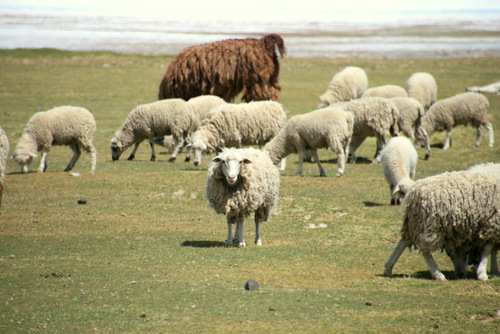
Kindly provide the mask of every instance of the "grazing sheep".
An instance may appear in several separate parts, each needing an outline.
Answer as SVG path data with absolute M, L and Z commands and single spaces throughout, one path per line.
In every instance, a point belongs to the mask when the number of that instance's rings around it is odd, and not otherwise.
M 391 205 L 399 205 L 401 201 L 400 201 L 416 182 L 412 180 L 414 176 L 418 159 L 418 156 L 413 144 L 409 138 L 398 136 L 390 139 L 388 143 L 381 152 L 381 163 L 385 177 L 389 185 L 391 198 Z
M 393 267 L 405 249 L 414 246 L 419 249 L 425 260 L 433 278 L 440 280 L 446 280 L 433 258 L 431 253 L 440 250 L 445 250 L 454 263 L 455 273 L 458 278 L 466 278 L 468 255 L 471 245 L 476 245 L 480 251 L 480 260 L 476 270 L 477 278 L 481 280 L 488 280 L 486 269 L 488 257 L 494 245 L 500 242 L 500 180 L 489 176 L 463 171 L 459 172 L 445 173 L 419 180 L 406 195 L 403 202 L 403 223 L 401 231 L 401 239 L 385 263 L 385 276 L 391 276 Z
M 203 154 L 221 150 L 224 147 L 234 147 L 238 148 L 247 145 L 263 145 L 273 138 L 281 129 L 284 125 L 286 121 L 286 115 L 283 107 L 280 103 L 272 101 L 260 101 L 255 102 L 236 104 L 225 104 L 214 107 L 209 113 L 199 128 L 192 136 L 192 149 L 194 153 L 194 165 L 201 165 Z
M 409 97 L 415 98 L 418 102 L 419 101 L 426 110 L 437 100 L 437 84 L 434 78 L 431 74 L 424 72 L 418 72 L 411 75 L 407 81 L 405 87 Z
M 4 185 L 5 175 L 7 168 L 7 161 L 9 153 L 10 147 L 8 138 L 4 130 L 0 127 L 0 206 L 1 208 L 2 194 Z
M 92 113 L 85 108 L 69 106 L 60 106 L 44 112 L 38 112 L 30 118 L 15 149 L 13 157 L 17 163 L 21 166 L 21 171 L 27 174 L 29 170 L 28 166 L 37 156 L 36 152 L 42 152 L 41 162 L 37 172 L 44 173 L 47 167 L 46 160 L 48 152 L 53 145 L 69 145 L 74 154 L 64 171 L 70 171 L 74 166 L 80 157 L 82 149 L 90 154 L 91 169 L 90 173 L 92 174 L 96 171 L 97 155 L 93 142 L 93 137 L 97 129 L 96 122 Z
M 317 154 L 317 148 L 331 148 L 337 155 L 337 164 L 338 162 L 337 176 L 342 176 L 345 168 L 345 162 L 349 153 L 349 147 L 353 131 L 354 118 L 352 114 L 332 106 L 300 115 L 294 116 L 286 123 L 284 127 L 270 142 L 265 145 L 264 150 L 268 152 L 273 162 L 277 164 L 288 155 L 292 153 L 299 153 L 299 163 L 296 175 L 302 175 L 302 166 L 306 150 L 311 152 L 320 170 L 320 176 L 326 176 L 325 171 L 321 164 Z
M 492 126 L 488 119 L 487 110 L 489 106 L 488 99 L 483 95 L 471 92 L 467 92 L 445 99 L 439 101 L 432 105 L 422 119 L 421 126 L 424 136 L 430 137 L 434 132 L 446 130 L 447 133 L 443 149 L 447 149 L 452 146 L 451 137 L 452 128 L 459 125 L 466 125 L 470 123 L 477 128 L 477 137 L 473 147 L 478 147 L 480 143 L 482 135 L 482 127 L 484 126 L 487 130 L 489 135 L 488 146 L 493 148 L 494 140 L 494 135 Z M 430 155 L 430 144 L 426 148 L 426 160 Z M 419 137 L 417 133 L 417 139 L 422 139 L 422 136 Z
M 330 82 L 328 87 L 325 93 L 319 97 L 320 101 L 318 108 L 323 108 L 337 102 L 349 101 L 355 99 L 360 98 L 367 88 L 368 86 L 368 81 L 366 73 L 363 69 L 356 67 L 350 66 L 345 68 L 334 76 Z
M 381 97 L 385 98 L 402 97 L 408 97 L 408 94 L 404 88 L 396 85 L 384 85 L 382 86 L 381 86 L 369 88 L 363 93 L 362 98 L 369 97 Z
M 352 139 L 350 147 L 351 157 L 351 162 L 356 163 L 356 157 L 355 153 L 357 149 L 368 136 L 375 136 L 377 140 L 377 147 L 373 163 L 378 163 L 380 160 L 380 152 L 386 144 L 385 135 L 390 134 L 394 136 L 398 136 L 398 126 L 399 112 L 395 105 L 389 99 L 374 97 L 355 100 L 348 102 L 338 103 L 334 105 L 342 108 L 346 111 L 353 113 L 354 117 L 354 123 Z
M 206 197 L 217 214 L 227 215 L 228 235 L 225 246 L 232 246 L 245 247 L 246 243 L 244 235 L 244 220 L 253 213 L 256 228 L 255 245 L 262 245 L 260 234 L 260 223 L 268 221 L 277 204 L 280 182 L 280 174 L 278 170 L 273 164 L 267 153 L 253 148 L 238 149 L 232 148 L 224 148 L 220 154 L 212 160 L 213 164 L 209 167 L 206 182 Z M 236 230 L 233 238 L 232 231 L 232 226 L 236 222 Z
M 279 84 L 279 65 L 278 54 L 283 57 L 286 51 L 282 37 L 277 34 L 268 34 L 259 39 L 252 38 L 240 39 L 231 39 L 189 47 L 181 51 L 170 64 L 162 79 L 159 89 L 158 99 L 175 98 L 182 98 L 186 100 L 199 95 L 207 94 L 219 96 L 228 102 L 232 101 L 239 93 L 243 92 L 242 100 L 246 102 L 262 100 L 278 100 L 278 93 L 281 88 Z
M 398 128 L 402 133 L 413 141 L 415 141 L 415 133 L 421 133 L 421 120 L 425 113 L 425 110 L 421 104 L 415 99 L 407 97 L 395 97 L 389 99 L 397 108 L 399 112 L 398 123 Z
M 138 106 L 133 109 L 121 127 L 115 134 L 110 143 L 111 152 L 113 161 L 118 160 L 124 150 L 134 144 L 136 144 L 131 154 L 127 160 L 133 160 L 136 152 L 141 142 L 147 139 L 149 140 L 152 152 L 150 161 L 155 161 L 156 157 L 153 143 L 153 139 L 167 135 L 172 135 L 177 145 L 168 162 L 173 162 L 186 142 L 186 140 L 189 136 L 199 125 L 199 121 L 191 106 L 185 101 L 181 99 L 168 99 Z

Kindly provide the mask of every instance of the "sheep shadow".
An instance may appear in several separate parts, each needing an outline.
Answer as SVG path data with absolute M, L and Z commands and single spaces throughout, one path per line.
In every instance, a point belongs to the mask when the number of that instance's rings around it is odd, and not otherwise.
M 397 279 L 404 279 L 413 278 L 418 279 L 429 280 L 433 281 L 434 280 L 428 270 L 421 270 L 423 271 L 418 271 L 412 274 L 394 274 L 390 277 L 386 278 Z M 458 281 L 462 279 L 457 279 L 453 270 L 447 270 L 449 271 L 444 270 L 446 271 L 442 271 L 443 275 L 445 276 L 447 280 L 452 281 Z M 475 276 L 474 272 L 469 270 L 467 274 L 467 279 L 476 279 L 476 274 Z M 378 277 L 386 277 L 385 275 L 379 273 Z
M 363 202 L 366 207 L 375 207 L 386 206 L 390 206 L 390 204 L 384 204 L 376 203 L 368 201 L 365 201 Z
M 183 242 L 182 241 L 181 246 L 184 247 L 205 248 L 220 248 L 225 247 L 225 242 L 216 241 L 202 240 L 187 240 Z

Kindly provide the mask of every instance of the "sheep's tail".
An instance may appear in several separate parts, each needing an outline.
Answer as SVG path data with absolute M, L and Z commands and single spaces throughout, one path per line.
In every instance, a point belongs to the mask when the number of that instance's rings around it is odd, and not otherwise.
M 265 48 L 269 53 L 274 54 L 276 53 L 276 49 L 279 53 L 281 58 L 283 58 L 286 53 L 286 49 L 284 45 L 284 41 L 280 35 L 278 34 L 273 33 L 267 35 L 262 38 L 264 45 Z

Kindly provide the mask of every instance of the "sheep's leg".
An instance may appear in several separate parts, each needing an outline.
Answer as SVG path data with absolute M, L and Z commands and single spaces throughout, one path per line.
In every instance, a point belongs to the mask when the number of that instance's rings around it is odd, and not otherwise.
M 227 220 L 228 230 L 228 234 L 225 245 L 228 246 L 233 246 L 233 241 L 232 226 L 234 223 L 234 217 L 229 217 L 228 215 Z
M 186 149 L 186 153 L 185 162 L 189 162 L 191 158 L 192 152 L 192 145 L 188 145 Z
M 451 139 L 451 135 L 452 129 L 450 128 L 451 129 L 447 129 L 446 137 L 445 142 L 442 149 L 445 150 L 451 147 L 452 146 Z
M 349 153 L 349 147 L 351 139 L 349 138 L 344 141 L 337 146 L 340 147 L 336 150 L 334 150 L 333 145 L 330 145 L 330 148 L 335 151 L 336 151 L 338 163 L 337 162 L 338 167 L 337 171 L 336 176 L 342 176 L 344 172 L 345 167 L 347 158 Z
M 71 170 L 75 165 L 79 158 L 81 154 L 81 150 L 78 144 L 71 144 L 70 147 L 74 154 L 64 171 L 67 172 Z
M 46 160 L 48 152 L 45 150 L 43 151 L 42 152 L 41 161 L 38 170 L 38 172 L 41 173 L 45 172 L 47 168 Z
M 379 163 L 380 161 L 380 154 L 386 143 L 385 137 L 381 134 L 376 134 L 376 138 L 377 142 L 376 152 L 373 160 L 372 163 Z
M 157 157 L 155 150 L 153 140 L 150 139 L 149 141 L 151 149 L 151 156 L 150 161 L 155 161 L 156 159 L 156 155 Z
M 296 174 L 298 176 L 300 176 L 302 174 L 302 170 L 303 162 L 305 156 L 305 152 L 303 151 L 299 151 L 299 157 L 298 168 Z
M 468 259 L 470 250 L 470 246 L 466 243 L 464 243 L 464 244 L 457 248 L 456 250 L 456 254 L 453 256 L 451 256 L 452 261 L 454 265 L 454 270 L 455 276 L 459 279 L 465 279 L 467 276 L 467 271 Z
M 325 177 L 326 175 L 325 171 L 322 165 L 321 164 L 318 154 L 316 149 L 311 149 L 310 151 L 317 164 L 320 171 L 320 177 Z
M 488 121 L 485 125 L 486 130 L 487 128 L 489 138 L 488 139 L 488 147 L 493 147 L 494 143 L 494 134 L 492 126 L 493 125 L 489 122 Z
M 487 271 L 487 267 L 488 257 L 492 250 L 493 246 L 491 243 L 487 243 L 489 244 L 486 244 L 481 254 L 480 262 L 479 263 L 476 269 L 477 278 L 482 281 L 484 281 L 488 280 Z
M 350 145 L 351 159 L 351 163 L 356 163 L 356 157 L 355 153 L 357 149 L 362 143 L 365 139 L 367 137 L 352 137 Z
M 90 173 L 93 174 L 94 174 L 97 166 L 97 153 L 94 146 L 91 146 L 91 148 L 89 152 L 90 155 L 91 169 Z
M 498 244 L 494 246 L 491 252 L 491 274 L 494 276 L 500 277 L 500 272 L 498 267 L 498 263 L 497 254 L 500 248 L 500 244 Z
M 429 141 L 429 137 L 426 131 L 424 130 L 420 127 L 418 127 L 417 134 L 418 132 L 418 136 L 417 137 L 422 139 L 424 141 L 424 145 L 426 154 L 425 156 L 425 160 L 428 160 L 430 156 L 430 152 L 431 150 Z
M 478 124 L 477 127 L 477 135 L 476 140 L 473 146 L 475 148 L 477 148 L 480 144 L 480 143 L 482 136 L 483 130 L 483 126 L 480 124 Z
M 406 248 L 410 246 L 410 244 L 408 241 L 401 239 L 396 246 L 394 250 L 387 260 L 386 261 L 384 265 L 385 269 L 384 270 L 384 276 L 388 276 L 388 277 L 392 276 L 392 271 L 394 266 Z
M 246 247 L 246 243 L 244 235 L 244 221 L 245 217 L 243 216 L 238 216 L 236 220 L 236 229 L 235 236 L 233 240 L 233 245 L 235 245 L 238 247 Z
M 138 141 L 137 144 L 136 142 L 133 150 L 130 155 L 127 159 L 127 160 L 131 160 L 130 161 L 134 159 L 135 158 L 135 154 L 140 144 Z
M 255 212 L 255 218 L 254 216 L 255 222 L 255 245 L 260 246 L 262 245 L 262 241 L 260 235 L 260 223 L 266 221 L 267 219 L 266 215 L 265 217 L 265 212 L 263 208 L 261 208 Z
M 445 277 L 440 270 L 431 253 L 427 251 L 423 251 L 422 254 L 428 267 L 432 277 L 437 280 L 443 281 L 447 281 Z
M 175 148 L 174 151 L 171 156 L 169 160 L 169 162 L 174 162 L 176 159 L 178 154 L 180 153 L 186 142 L 185 138 L 181 139 L 183 140 L 179 140 L 178 144 Z
M 286 169 L 286 158 L 282 158 L 284 159 L 281 159 L 279 169 L 283 171 Z

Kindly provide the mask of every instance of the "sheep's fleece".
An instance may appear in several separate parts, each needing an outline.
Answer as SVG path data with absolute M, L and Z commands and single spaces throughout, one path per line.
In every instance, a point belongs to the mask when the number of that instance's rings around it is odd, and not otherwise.
M 318 108 L 324 108 L 336 102 L 351 101 L 349 100 L 360 98 L 368 87 L 368 79 L 365 71 L 359 67 L 349 66 L 336 74 L 334 76 L 330 82 L 328 87 L 324 94 L 319 97 L 320 101 Z

